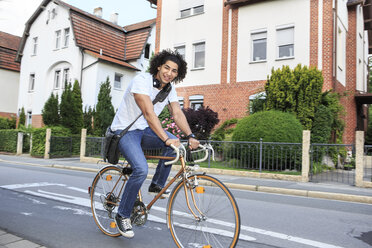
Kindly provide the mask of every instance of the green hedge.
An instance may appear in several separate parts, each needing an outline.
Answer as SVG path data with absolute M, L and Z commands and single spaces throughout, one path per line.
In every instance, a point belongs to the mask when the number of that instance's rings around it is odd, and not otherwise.
M 64 127 L 57 126 L 53 127 L 45 127 L 33 130 L 33 134 L 32 147 L 31 155 L 36 157 L 40 157 L 44 156 L 45 150 L 46 129 L 50 128 L 52 133 L 52 136 L 67 136 L 67 137 L 71 136 L 71 133 L 69 129 Z
M 7 152 L 16 153 L 17 149 L 17 139 L 19 130 L 11 129 L 8 130 L 4 129 L 2 130 L 0 130 L 0 151 Z

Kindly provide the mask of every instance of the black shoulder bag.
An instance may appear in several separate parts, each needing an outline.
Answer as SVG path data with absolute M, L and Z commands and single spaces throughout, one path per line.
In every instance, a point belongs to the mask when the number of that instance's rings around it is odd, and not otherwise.
M 104 140 L 104 152 L 103 157 L 104 161 L 109 163 L 112 164 L 117 164 L 119 160 L 120 152 L 118 146 L 118 144 L 121 138 L 132 126 L 142 115 L 142 112 L 132 123 L 119 134 L 115 134 L 111 129 L 110 126 L 107 128 Z M 158 93 L 153 101 L 152 102 L 154 106 L 157 102 L 163 102 L 166 98 L 171 90 L 172 87 L 169 82 L 159 93 Z

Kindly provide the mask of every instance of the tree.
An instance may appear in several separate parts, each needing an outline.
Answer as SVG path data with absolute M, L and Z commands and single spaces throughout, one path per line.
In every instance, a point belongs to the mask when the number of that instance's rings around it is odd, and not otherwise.
M 71 100 L 72 98 L 71 107 L 72 117 L 71 121 L 72 123 L 71 128 L 71 132 L 74 134 L 78 134 L 80 133 L 84 123 L 83 122 L 83 116 L 82 103 L 81 92 L 79 82 L 75 80 L 71 94 Z
M 73 111 L 72 113 L 71 109 L 72 95 L 71 84 L 66 82 L 65 83 L 65 87 L 63 92 L 61 96 L 60 111 L 61 125 L 70 129 L 71 131 L 71 123 Z
M 94 110 L 90 105 L 88 109 L 86 105 L 83 115 L 83 120 L 84 124 L 83 127 L 87 129 L 87 134 L 93 134 L 93 124 L 92 120 L 94 115 Z
M 104 135 L 108 126 L 110 126 L 115 114 L 114 108 L 111 102 L 111 87 L 110 82 L 108 76 L 106 80 L 106 81 L 101 84 L 96 107 L 96 111 L 94 117 L 94 131 L 95 135 L 101 136 L 105 136 Z
M 59 108 L 58 101 L 58 95 L 54 96 L 53 91 L 50 96 L 47 101 L 46 101 L 42 110 L 42 117 L 43 121 L 46 126 L 56 126 L 60 124 Z
M 304 128 L 310 130 L 315 116 L 316 108 L 320 102 L 321 98 L 321 92 L 323 84 L 323 77 L 321 71 L 315 68 L 308 68 L 299 64 L 293 71 L 288 66 L 284 66 L 280 69 L 276 70 L 272 69 L 272 75 L 269 77 L 265 86 L 267 102 L 266 103 L 266 109 L 269 110 L 274 109 L 295 114 L 300 121 Z
M 219 121 L 218 117 L 218 113 L 213 111 L 213 110 L 208 107 L 206 108 L 202 107 L 196 110 L 191 108 L 185 109 L 183 109 L 183 110 L 192 132 L 194 133 L 197 138 L 198 139 L 203 140 L 207 140 L 211 137 L 210 136 L 212 130 Z
M 24 107 L 23 108 L 22 106 L 21 111 L 19 118 L 19 125 L 21 125 L 25 126 L 26 124 L 26 117 Z

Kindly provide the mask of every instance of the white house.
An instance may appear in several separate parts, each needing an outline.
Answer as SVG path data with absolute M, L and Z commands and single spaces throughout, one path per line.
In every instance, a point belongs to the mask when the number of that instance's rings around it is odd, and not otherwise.
M 27 125 L 31 124 L 34 127 L 42 127 L 42 108 L 52 92 L 61 96 L 65 81 L 73 83 L 78 80 L 82 91 L 83 107 L 96 105 L 100 85 L 108 77 L 111 83 L 112 102 L 115 109 L 118 107 L 126 86 L 137 73 L 147 69 L 150 57 L 155 48 L 154 44 L 155 36 L 155 19 L 123 27 L 117 24 L 118 13 L 111 14 L 111 21 L 102 19 L 102 8 L 96 8 L 93 15 L 59 0 L 44 0 L 27 22 L 26 26 L 17 55 L 17 60 L 21 62 L 20 84 L 19 89 L 18 108 L 24 107 L 27 115 Z
M 299 64 L 322 69 L 324 80 L 323 90 L 333 90 L 343 96 L 342 101 L 346 111 L 344 142 L 353 143 L 355 130 L 365 128 L 365 119 L 364 96 L 367 91 L 368 35 L 367 29 L 371 29 L 372 12 L 371 0 L 280 0 L 273 1 L 255 0 L 147 0 L 157 6 L 156 41 L 156 51 L 166 48 L 174 48 L 184 55 L 189 69 L 185 80 L 177 86 L 177 91 L 185 107 L 204 105 L 218 112 L 219 118 L 223 121 L 232 118 L 240 118 L 246 115 L 250 97 L 264 90 L 265 83 L 272 70 L 288 65 L 292 68 Z M 372 95 L 368 101 L 372 104 Z
M 20 43 L 21 37 L 16 36 L 0 31 L 0 88 L 5 90 L 0 91 L 0 116 L 8 118 L 16 118 L 18 111 L 17 107 L 18 103 L 19 77 L 20 79 L 20 64 L 15 61 L 17 50 Z

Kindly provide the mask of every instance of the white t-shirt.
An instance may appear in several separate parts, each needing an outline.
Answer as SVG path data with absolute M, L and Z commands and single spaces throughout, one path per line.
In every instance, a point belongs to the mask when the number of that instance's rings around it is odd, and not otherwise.
M 115 116 L 111 125 L 111 130 L 115 131 L 119 129 L 124 129 L 130 125 L 141 113 L 140 109 L 136 103 L 134 97 L 134 93 L 142 94 L 150 96 L 152 102 L 160 90 L 154 87 L 153 86 L 153 78 L 151 74 L 147 73 L 143 73 L 136 76 L 130 83 L 125 92 L 122 100 L 118 110 L 115 115 Z M 173 85 L 169 94 L 166 99 L 162 102 L 157 102 L 154 106 L 154 110 L 157 116 L 161 113 L 165 106 L 170 102 L 177 102 L 178 100 L 176 92 Z M 134 124 L 129 130 L 133 130 L 138 129 L 142 130 L 149 126 L 145 118 L 142 115 Z

